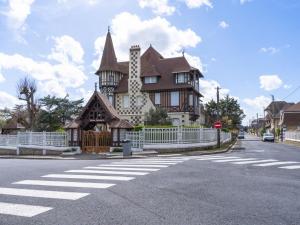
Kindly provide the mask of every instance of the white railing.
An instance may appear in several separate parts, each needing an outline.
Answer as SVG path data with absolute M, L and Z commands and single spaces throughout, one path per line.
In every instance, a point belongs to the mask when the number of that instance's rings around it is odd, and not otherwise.
M 18 134 L 16 135 L 0 135 L 0 146 L 11 146 L 11 147 L 23 145 L 40 146 L 44 146 L 63 147 L 67 147 L 68 145 L 67 137 L 67 133 L 63 132 L 18 132 Z
M 209 128 L 188 128 L 176 127 L 174 128 L 146 128 L 140 131 L 128 132 L 125 138 L 131 140 L 132 146 L 133 148 L 142 149 L 144 145 L 159 145 L 178 144 L 182 145 L 187 144 L 195 144 L 208 143 L 215 146 L 217 139 L 217 130 Z M 221 132 L 221 142 L 223 143 L 227 142 L 231 140 L 231 133 Z
M 285 140 L 296 141 L 300 142 L 300 131 L 289 131 L 285 132 Z

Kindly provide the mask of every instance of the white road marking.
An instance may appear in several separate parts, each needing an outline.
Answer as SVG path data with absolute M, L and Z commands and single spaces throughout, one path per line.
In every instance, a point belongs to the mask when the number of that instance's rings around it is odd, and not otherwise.
M 162 158 L 164 159 L 159 158 L 155 159 L 155 158 L 148 159 L 150 158 L 144 158 L 142 159 L 137 159 L 125 160 L 128 161 L 155 161 L 159 162 L 164 161 L 176 162 L 180 162 L 187 161 L 186 159 L 176 159 Z
M 175 165 L 178 163 L 174 162 L 176 163 L 172 162 L 153 162 L 149 161 L 151 162 L 147 162 L 143 161 L 145 162 L 112 162 L 112 164 L 142 164 L 149 165 L 147 164 L 154 165 Z
M 291 165 L 293 166 L 288 166 L 280 167 L 278 168 L 287 169 L 300 169 L 300 165 Z
M 236 162 L 231 163 L 233 164 L 250 164 L 259 163 L 274 162 L 278 160 L 268 159 L 270 160 L 260 160 L 248 161 Z
M 77 200 L 88 195 L 89 195 L 89 193 L 69 192 L 50 191 L 42 190 L 27 189 L 11 188 L 0 188 L 0 194 L 3 195 L 10 195 L 19 196 L 32 197 L 45 198 L 58 199 L 73 200 Z
M 0 202 L 0 214 L 12 215 L 17 216 L 28 217 L 32 217 L 37 215 L 48 211 L 52 209 L 51 207 L 38 206 L 34 205 L 15 204 L 9 203 Z
M 162 163 L 181 163 L 185 161 L 181 160 L 149 160 L 141 159 L 138 159 L 134 160 L 127 160 L 125 161 L 125 160 L 121 162 L 149 162 Z
M 130 161 L 114 162 L 112 163 L 130 163 L 130 164 L 134 163 L 138 163 L 153 164 L 173 164 L 173 165 L 175 164 L 185 162 L 183 161 L 158 161 L 150 160 L 152 161 L 148 160 L 130 160 Z
M 212 158 L 208 157 L 206 158 L 201 158 L 195 159 L 200 161 L 205 160 L 215 160 L 230 159 L 237 159 L 241 157 L 224 157 L 214 158 L 216 157 Z
M 165 155 L 156 155 L 159 157 L 165 157 L 176 156 L 180 156 L 183 154 L 167 154 Z
M 84 167 L 84 169 L 97 169 L 112 170 L 118 170 L 133 171 L 147 171 L 151 172 L 158 171 L 161 169 L 144 168 L 129 168 L 115 167 L 99 166 L 97 167 L 91 166 L 87 167 Z
M 167 165 L 156 165 L 148 164 L 150 165 L 146 164 L 148 165 L 142 164 L 137 165 L 133 164 L 105 164 L 101 165 L 98 166 L 104 166 L 119 167 L 137 167 L 142 168 L 146 167 L 147 169 L 147 167 L 160 168 L 166 168 L 169 166 Z
M 14 184 L 19 184 L 32 185 L 51 186 L 70 187 L 90 188 L 96 188 L 103 189 L 111 187 L 115 185 L 116 184 L 102 183 L 94 183 L 84 182 L 86 183 L 80 182 L 72 182 L 54 181 L 36 180 L 25 180 L 21 181 L 13 183 Z
M 133 172 L 117 171 L 108 171 L 104 170 L 106 171 L 98 170 L 69 170 L 64 172 L 73 173 L 87 173 L 104 174 L 109 174 L 126 175 L 146 175 L 149 173 L 143 172 Z
M 290 164 L 295 164 L 300 162 L 288 161 L 284 161 L 286 162 L 276 162 L 270 163 L 258 164 L 252 165 L 254 166 L 258 166 L 262 167 L 271 166 L 279 165 Z
M 222 160 L 224 159 L 220 160 L 215 160 L 212 162 L 232 162 L 241 161 L 245 161 L 256 160 L 256 158 L 245 158 L 247 159 L 244 158 L 242 159 L 226 159 Z
M 88 175 L 78 175 L 60 174 L 49 174 L 41 177 L 50 178 L 59 178 L 76 179 L 86 179 L 103 180 L 110 180 L 125 181 L 129 181 L 135 179 L 134 177 L 130 177 L 114 176 L 106 176 Z

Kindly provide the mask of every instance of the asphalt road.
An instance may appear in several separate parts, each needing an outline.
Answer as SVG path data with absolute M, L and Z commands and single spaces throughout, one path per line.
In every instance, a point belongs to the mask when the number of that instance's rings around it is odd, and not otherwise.
M 174 224 L 237 225 L 262 225 L 266 224 L 275 225 L 300 225 L 300 148 L 274 143 L 264 143 L 248 135 L 246 139 L 237 144 L 232 152 L 218 155 L 214 158 L 204 157 L 188 157 L 182 156 L 170 157 L 156 157 L 153 162 L 145 162 L 114 160 L 34 160 L 2 159 L 0 163 L 0 224 L 23 225 L 31 224 L 48 225 L 57 225 L 132 224 Z M 131 165 L 122 165 L 126 162 Z M 153 160 L 148 158 L 144 160 Z

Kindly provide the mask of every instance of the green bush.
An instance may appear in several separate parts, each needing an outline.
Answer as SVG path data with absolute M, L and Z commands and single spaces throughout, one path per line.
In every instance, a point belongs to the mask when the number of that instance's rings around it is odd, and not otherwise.
M 145 127 L 142 125 L 137 125 L 135 126 L 134 126 L 133 130 L 136 131 L 140 131 Z
M 228 133 L 231 131 L 227 128 L 222 128 L 222 131 Z
M 145 113 L 145 124 L 148 125 L 172 125 L 172 123 L 171 119 L 168 115 L 166 110 L 163 108 L 158 108 L 154 109 L 152 108 L 148 111 L 150 112 Z

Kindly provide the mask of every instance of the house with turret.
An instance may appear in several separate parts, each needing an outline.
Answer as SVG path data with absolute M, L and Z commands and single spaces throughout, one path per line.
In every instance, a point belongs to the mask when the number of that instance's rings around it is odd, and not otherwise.
M 144 124 L 144 115 L 151 107 L 154 108 L 160 107 L 166 109 L 174 125 L 191 125 L 199 122 L 200 110 L 199 104 L 201 95 L 199 89 L 199 79 L 203 77 L 202 73 L 198 69 L 191 66 L 184 56 L 169 58 L 164 58 L 152 45 L 141 55 L 141 48 L 137 45 L 132 46 L 129 50 L 129 61 L 123 62 L 118 62 L 110 32 L 108 30 L 100 66 L 96 73 L 99 78 L 99 91 L 107 97 L 120 116 L 134 125 Z
M 78 118 L 66 127 L 70 135 L 70 144 L 81 145 L 84 150 L 93 149 L 95 152 L 95 146 L 99 146 L 99 151 L 103 151 L 103 145 L 109 146 L 109 143 L 99 143 L 107 138 L 95 136 L 95 132 L 103 131 L 111 134 L 111 145 L 116 146 L 120 146 L 120 141 L 124 139 L 127 131 L 131 129 L 136 125 L 145 124 L 145 113 L 151 109 L 160 108 L 165 109 L 172 120 L 174 126 L 199 124 L 204 119 L 199 116 L 203 115 L 200 103 L 201 94 L 199 88 L 199 79 L 203 77 L 202 73 L 198 69 L 191 66 L 183 55 L 179 57 L 165 58 L 151 45 L 141 54 L 141 49 L 138 45 L 134 45 L 129 48 L 129 61 L 121 62 L 117 60 L 110 31 L 108 31 L 99 68 L 95 73 L 99 79 L 99 83 L 96 87 L 95 91 L 91 97 Z

